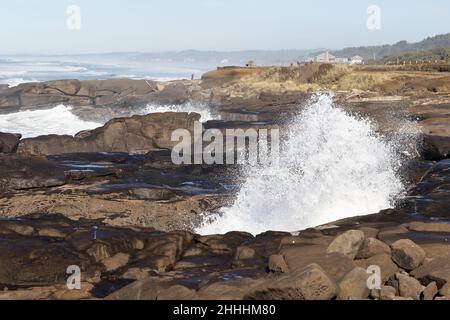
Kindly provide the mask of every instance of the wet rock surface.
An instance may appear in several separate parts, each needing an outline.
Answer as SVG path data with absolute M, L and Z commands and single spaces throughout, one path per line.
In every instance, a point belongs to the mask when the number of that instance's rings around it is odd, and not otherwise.
M 14 153 L 17 149 L 17 147 L 21 138 L 21 134 L 4 133 L 0 132 L 0 153 Z
M 181 81 L 159 85 L 155 81 L 147 80 L 112 79 L 110 80 L 91 80 L 87 81 L 71 80 L 66 80 L 52 81 L 40 83 L 28 83 L 19 85 L 19 86 L 2 90 L 2 98 L 0 101 L 0 110 L 9 112 L 22 109 L 39 106 L 55 105 L 63 103 L 68 105 L 81 106 L 89 105 L 96 106 L 107 106 L 112 105 L 116 106 L 137 105 L 152 101 L 163 103 L 184 103 L 187 99 L 188 88 L 185 82 Z
M 18 217 L 30 214 L 60 213 L 74 220 L 82 218 L 99 219 L 111 225 L 155 227 L 161 230 L 172 230 L 193 227 L 202 220 L 202 213 L 206 210 L 214 211 L 229 200 L 235 169 L 223 167 L 205 167 L 190 165 L 176 167 L 170 166 L 163 168 L 161 164 L 170 156 L 170 152 L 158 152 L 145 155 L 133 155 L 122 153 L 92 153 L 60 155 L 50 157 L 32 156 L 17 154 L 0 156 L 1 168 L 0 188 L 4 194 L 0 199 L 0 212 L 2 217 Z
M 142 116 L 134 116 L 130 118 L 120 118 L 111 120 L 102 127 L 89 131 L 85 131 L 76 137 L 68 136 L 51 135 L 25 139 L 20 141 L 17 152 L 20 154 L 39 155 L 52 155 L 76 153 L 113 152 L 142 153 L 159 150 L 168 150 L 179 142 L 171 142 L 171 136 L 172 132 L 178 129 L 185 129 L 192 133 L 194 129 L 194 122 L 200 120 L 200 115 L 193 113 L 159 113 Z
M 442 299 L 448 295 L 448 274 L 446 256 L 450 250 L 450 230 L 446 222 L 409 213 L 407 203 L 396 210 L 388 210 L 375 215 L 345 219 L 317 229 L 311 228 L 294 235 L 286 232 L 268 232 L 254 236 L 244 232 L 233 232 L 223 235 L 200 236 L 188 231 L 178 231 L 195 221 L 201 221 L 202 211 L 217 209 L 224 205 L 224 199 L 231 198 L 229 186 L 234 182 L 235 169 L 229 167 L 173 166 L 164 150 L 143 155 L 86 153 L 49 156 L 4 155 L 0 157 L 9 178 L 19 173 L 24 182 L 4 190 L 0 203 L 3 216 L 11 218 L 0 221 L 0 282 L 3 289 L 0 299 L 295 299 Z M 67 266 L 80 266 L 82 276 L 82 290 L 69 290 L 66 285 Z M 381 290 L 366 287 L 371 265 L 380 267 Z M 447 164 L 445 159 L 425 175 L 421 184 L 434 184 L 433 172 Z
M 202 299 L 342 299 L 379 299 L 383 300 L 408 299 L 441 299 L 446 296 L 450 275 L 447 265 L 448 256 L 427 254 L 425 263 L 410 271 L 397 264 L 395 254 L 382 253 L 368 259 L 350 258 L 345 256 L 325 258 L 328 244 L 350 231 L 355 232 L 367 227 L 381 231 L 396 223 L 394 216 L 380 214 L 373 216 L 340 221 L 331 229 L 314 229 L 316 245 L 300 245 L 310 240 L 311 229 L 294 236 L 283 233 L 269 232 L 254 236 L 240 232 L 205 237 L 186 231 L 162 232 L 152 228 L 132 227 L 111 227 L 99 221 L 82 219 L 74 221 L 59 215 L 33 215 L 19 219 L 0 220 L 0 285 L 2 290 L 1 299 L 144 299 L 150 300 L 175 299 L 183 300 Z M 406 242 L 420 248 L 432 244 L 444 247 L 448 250 L 448 245 L 435 240 L 436 231 L 421 231 L 419 238 L 416 231 L 395 234 L 401 237 L 400 243 Z M 81 272 L 81 289 L 71 291 L 67 286 L 69 266 L 78 266 Z M 378 282 L 369 282 L 374 275 L 369 267 L 379 266 L 384 275 Z M 410 223 L 429 223 L 411 218 Z M 289 242 L 289 252 L 285 248 Z
M 214 213 L 232 202 L 242 177 L 239 165 L 174 165 L 170 158 L 171 132 L 178 128 L 191 129 L 199 114 L 173 113 L 126 116 L 132 109 L 150 103 L 164 104 L 192 102 L 208 102 L 221 119 L 205 122 L 204 128 L 268 128 L 285 125 L 292 116 L 300 111 L 308 95 L 301 93 L 274 94 L 262 92 L 233 96 L 224 88 L 205 83 L 180 81 L 165 83 L 125 80 L 91 81 L 63 80 L 1 89 L 0 113 L 48 107 L 60 103 L 74 106 L 74 113 L 83 119 L 109 120 L 103 127 L 71 136 L 47 136 L 25 139 L 13 134 L 0 133 L 0 299 L 233 299 L 368 299 L 391 300 L 406 299 L 441 300 L 450 297 L 450 228 L 447 220 L 450 207 L 450 164 L 448 154 L 447 106 L 439 100 L 402 98 L 394 103 L 371 97 L 337 94 L 336 100 L 341 101 L 345 110 L 368 116 L 379 125 L 378 131 L 388 133 L 396 130 L 395 121 L 406 118 L 416 120 L 425 132 L 422 150 L 409 146 L 405 152 L 417 153 L 419 157 L 404 167 L 404 174 L 411 186 L 406 196 L 394 209 L 367 216 L 350 218 L 295 233 L 270 231 L 257 235 L 237 231 L 219 235 L 198 235 L 193 231 L 203 221 L 205 212 Z M 81 290 L 70 290 L 67 286 L 69 266 L 78 266 L 81 272 Z M 373 274 L 373 266 L 379 267 L 379 281 L 369 281 Z M 125 118 L 110 120 L 124 113 Z
M 64 185 L 66 180 L 63 170 L 57 167 L 56 164 L 44 157 L 30 156 L 20 156 L 13 154 L 9 155 L 0 155 L 0 192 L 6 192 L 17 191 L 38 188 L 49 188 Z

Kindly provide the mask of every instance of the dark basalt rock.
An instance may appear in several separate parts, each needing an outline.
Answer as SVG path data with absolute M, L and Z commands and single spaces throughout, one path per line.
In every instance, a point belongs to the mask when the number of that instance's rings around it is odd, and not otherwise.
M 17 152 L 21 154 L 42 155 L 52 155 L 72 153 L 101 152 L 114 152 L 143 153 L 155 150 L 170 149 L 179 142 L 171 142 L 172 132 L 177 129 L 186 129 L 193 132 L 194 126 L 194 122 L 200 120 L 200 115 L 195 113 L 179 113 L 169 112 L 167 113 L 155 113 L 142 116 L 135 116 L 128 118 L 119 118 L 111 120 L 102 127 L 89 131 L 84 131 L 82 135 L 74 137 L 70 136 L 49 135 L 35 138 L 24 139 L 20 142 Z
M 19 190 L 57 186 L 64 185 L 66 181 L 64 171 L 56 166 L 55 163 L 49 160 L 44 157 L 15 155 L 0 155 L 0 192 Z
M 424 136 L 421 153 L 422 157 L 427 160 L 439 161 L 448 158 L 450 155 L 450 137 L 445 136 L 425 135 Z
M 22 136 L 19 134 L 4 133 L 0 132 L 0 153 L 12 153 L 16 152 L 17 147 Z
M 52 104 L 65 103 L 76 106 L 115 103 L 120 100 L 130 99 L 148 94 L 156 91 L 156 84 L 151 81 L 139 81 L 124 79 L 112 79 L 114 80 L 95 81 L 63 80 L 40 83 L 32 83 L 22 84 L 16 87 L 7 89 L 2 92 L 2 99 L 0 102 L 0 108 L 15 108 L 17 109 L 30 107 L 47 106 Z
M 71 297 L 65 287 L 67 266 L 78 265 L 82 272 L 83 293 L 74 298 L 141 299 L 190 299 L 198 297 L 204 299 L 268 299 L 330 299 L 338 294 L 336 285 L 349 289 L 340 298 L 349 299 L 367 298 L 368 291 L 364 289 L 367 266 L 378 265 L 382 268 L 382 285 L 395 285 L 394 275 L 398 271 L 389 254 L 377 255 L 369 259 L 351 259 L 344 256 L 334 257 L 326 253 L 327 244 L 346 232 L 350 221 L 335 222 L 334 236 L 330 236 L 317 229 L 307 229 L 295 237 L 285 233 L 269 232 L 254 237 L 243 232 L 231 232 L 225 235 L 199 236 L 187 231 L 163 232 L 148 228 L 123 228 L 107 226 L 98 221 L 84 219 L 73 221 L 60 215 L 34 215 L 15 220 L 0 220 L 0 298 L 28 297 L 61 299 Z M 435 232 L 422 231 L 417 242 L 427 253 L 428 262 L 410 273 L 423 285 L 427 285 L 431 280 L 436 281 L 438 290 L 448 282 L 448 256 L 434 255 L 429 250 L 430 245 L 437 245 L 448 251 L 448 245 L 436 240 Z M 267 268 L 273 255 L 277 255 L 289 264 L 282 274 L 273 274 Z M 387 216 L 385 222 L 365 222 L 359 218 L 352 218 L 353 226 L 383 230 L 392 217 Z M 355 265 L 359 267 L 362 283 L 344 283 L 354 276 Z M 417 236 L 414 232 L 404 233 L 400 230 L 392 230 L 405 241 Z M 410 293 L 398 289 L 397 293 L 406 299 Z M 371 292 L 371 297 L 377 297 L 377 292 Z M 436 223 L 432 223 L 431 229 L 436 230 Z M 415 296 L 419 297 L 422 286 Z M 42 293 L 33 295 L 36 290 Z
M 148 103 L 174 104 L 187 102 L 190 94 L 192 83 L 182 81 L 178 81 L 167 83 L 159 83 L 149 80 L 109 79 L 107 80 L 88 80 L 84 81 L 74 80 L 65 80 L 51 81 L 39 83 L 25 83 L 12 88 L 1 87 L 0 98 L 0 112 L 9 112 L 24 109 L 49 106 L 59 104 L 65 104 L 73 106 L 99 106 L 120 107 L 144 105 Z
M 37 296 L 57 299 L 68 296 L 65 283 L 67 265 L 80 265 L 85 283 L 82 298 L 136 298 L 153 299 L 285 298 L 330 299 L 337 295 L 337 285 L 348 290 L 339 298 L 354 299 L 367 298 L 367 289 L 359 283 L 357 289 L 349 286 L 354 280 L 365 281 L 364 273 L 369 266 L 378 265 L 382 270 L 382 285 L 393 285 L 398 268 L 388 246 L 398 240 L 412 239 L 425 253 L 423 265 L 411 273 L 424 285 L 433 280 L 441 291 L 449 282 L 447 261 L 432 260 L 449 251 L 448 239 L 450 232 L 434 220 L 432 225 L 425 217 L 410 214 L 448 215 L 449 201 L 449 159 L 438 163 L 414 164 L 415 170 L 411 180 L 421 182 L 395 210 L 387 210 L 374 215 L 345 219 L 321 228 L 313 228 L 294 234 L 273 231 L 255 236 L 242 232 L 231 232 L 224 235 L 195 235 L 192 230 L 203 220 L 205 211 L 213 214 L 229 200 L 239 185 L 235 175 L 239 166 L 176 165 L 171 161 L 172 131 L 181 128 L 190 130 L 200 115 L 183 113 L 165 113 L 114 119 L 97 129 L 80 132 L 75 137 L 51 135 L 19 141 L 20 137 L 0 133 L 0 152 L 14 152 L 19 143 L 17 155 L 0 155 L 0 210 L 2 217 L 15 217 L 19 219 L 0 220 L 0 298 L 31 296 L 32 291 L 42 289 L 46 293 Z M 247 97 L 231 97 L 225 88 L 193 88 L 197 84 L 181 82 L 161 83 L 118 79 L 103 81 L 87 81 L 69 80 L 21 85 L 15 88 L 0 88 L 0 112 L 47 106 L 57 103 L 73 104 L 75 114 L 83 119 L 108 119 L 126 114 L 135 107 L 150 103 L 183 103 L 195 96 L 207 102 L 216 101 L 221 120 L 205 122 L 205 128 L 255 128 L 282 125 L 303 107 L 298 104 L 306 99 L 306 94 L 275 94 L 261 92 Z M 360 111 L 378 122 L 381 132 L 390 131 L 393 121 L 389 122 L 391 108 L 384 104 L 364 104 L 357 108 L 349 106 L 346 110 Z M 450 144 L 446 137 L 425 135 L 422 154 L 425 159 L 438 160 L 449 156 Z M 330 244 L 350 230 L 360 236 L 351 254 L 340 247 L 327 253 Z M 394 289 L 393 298 L 402 291 Z

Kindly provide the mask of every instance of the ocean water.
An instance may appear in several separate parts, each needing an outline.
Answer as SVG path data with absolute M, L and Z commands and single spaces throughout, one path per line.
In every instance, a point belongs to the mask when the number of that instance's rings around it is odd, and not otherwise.
M 163 81 L 181 79 L 190 79 L 192 74 L 198 79 L 206 71 L 215 68 L 215 62 L 204 63 L 193 61 L 150 58 L 137 54 L 102 54 L 100 55 L 59 56 L 0 56 L 0 83 L 12 87 L 16 86 L 22 83 L 66 79 L 75 79 L 84 80 L 121 78 L 142 79 L 149 79 Z M 104 123 L 82 120 L 72 113 L 72 107 L 64 105 L 57 105 L 52 108 L 17 112 L 6 114 L 0 114 L 0 132 L 9 132 L 20 133 L 25 137 L 33 137 L 49 134 L 62 134 L 73 135 L 83 130 L 93 129 L 103 125 Z M 212 115 L 208 107 L 203 105 L 188 104 L 178 105 L 149 105 L 143 108 L 133 110 L 128 116 L 136 114 L 140 115 L 158 112 L 198 112 L 202 116 L 201 120 L 206 121 L 219 118 Z
M 73 107 L 60 104 L 51 108 L 33 110 L 29 110 L 4 114 L 0 114 L 0 132 L 21 133 L 23 138 L 27 138 L 50 134 L 73 135 L 81 131 L 94 129 L 103 125 L 104 123 L 82 120 L 72 112 Z M 202 122 L 214 119 L 219 119 L 219 117 L 215 116 L 211 112 L 207 105 L 187 103 L 180 105 L 157 105 L 149 104 L 142 108 L 138 108 L 130 112 L 128 116 L 137 115 L 144 115 L 152 113 L 175 112 L 196 112 L 200 114 Z
M 149 104 L 144 108 L 135 114 L 146 114 L 164 112 L 194 112 L 199 113 L 201 117 L 200 121 L 204 122 L 212 120 L 220 120 L 220 116 L 213 113 L 209 106 L 205 104 L 199 104 L 189 102 L 184 104 L 178 105 L 157 105 Z
M 143 79 L 165 81 L 179 79 L 190 79 L 193 74 L 196 79 L 200 78 L 203 73 L 216 67 L 216 63 L 205 63 L 193 61 L 176 61 L 166 60 L 137 58 L 126 54 L 118 54 L 116 55 L 93 55 L 71 56 L 0 56 L 0 84 L 5 84 L 11 87 L 27 82 L 36 82 L 66 79 L 73 79 L 86 80 L 120 78 Z
M 219 215 L 206 217 L 203 225 L 195 231 L 201 234 L 221 234 L 234 230 L 241 230 L 256 234 L 270 230 L 296 231 L 353 216 L 371 214 L 393 206 L 398 198 L 402 196 L 405 188 L 399 173 L 402 162 L 400 154 L 404 141 L 392 137 L 388 139 L 377 134 L 371 121 L 347 113 L 333 104 L 331 95 L 323 94 L 314 98 L 304 110 L 292 121 L 288 139 L 285 143 L 279 165 L 260 167 L 247 167 L 245 179 L 232 207 L 223 208 Z
M 73 135 L 83 130 L 93 129 L 102 125 L 101 123 L 83 121 L 71 112 L 72 108 L 64 105 L 58 105 L 49 109 L 30 110 L 5 114 L 0 114 L 0 132 L 21 133 L 23 138 L 36 137 L 36 136 L 52 134 Z

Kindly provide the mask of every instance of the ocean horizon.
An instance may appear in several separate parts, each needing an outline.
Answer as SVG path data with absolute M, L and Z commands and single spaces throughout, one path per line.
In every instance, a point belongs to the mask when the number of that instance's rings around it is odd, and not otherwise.
M 191 79 L 192 75 L 197 79 L 205 72 L 215 67 L 212 63 L 206 63 L 191 61 L 172 61 L 169 59 L 162 61 L 157 59 L 141 60 L 138 61 L 128 57 L 119 55 L 114 58 L 106 59 L 103 56 L 98 58 L 93 57 L 49 56 L 4 56 L 0 57 L 0 85 L 7 85 L 13 87 L 23 83 L 32 82 L 39 82 L 68 79 L 89 80 L 100 80 L 120 78 L 126 78 L 139 80 L 141 79 L 161 81 L 167 81 L 183 79 Z

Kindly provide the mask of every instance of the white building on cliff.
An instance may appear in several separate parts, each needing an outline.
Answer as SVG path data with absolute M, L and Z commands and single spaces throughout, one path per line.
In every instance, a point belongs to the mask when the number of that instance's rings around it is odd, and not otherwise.
M 362 64 L 364 63 L 364 59 L 361 56 L 357 55 L 350 58 L 350 64 Z
M 327 52 L 322 53 L 315 57 L 314 56 L 314 61 L 320 63 L 334 63 L 336 62 L 336 58 L 335 56 L 331 54 L 327 51 Z
M 313 58 L 306 60 L 308 61 L 312 61 L 318 63 L 343 64 L 363 64 L 363 58 L 359 56 L 355 56 L 351 58 L 337 57 L 333 55 L 327 51 L 318 55 Z

